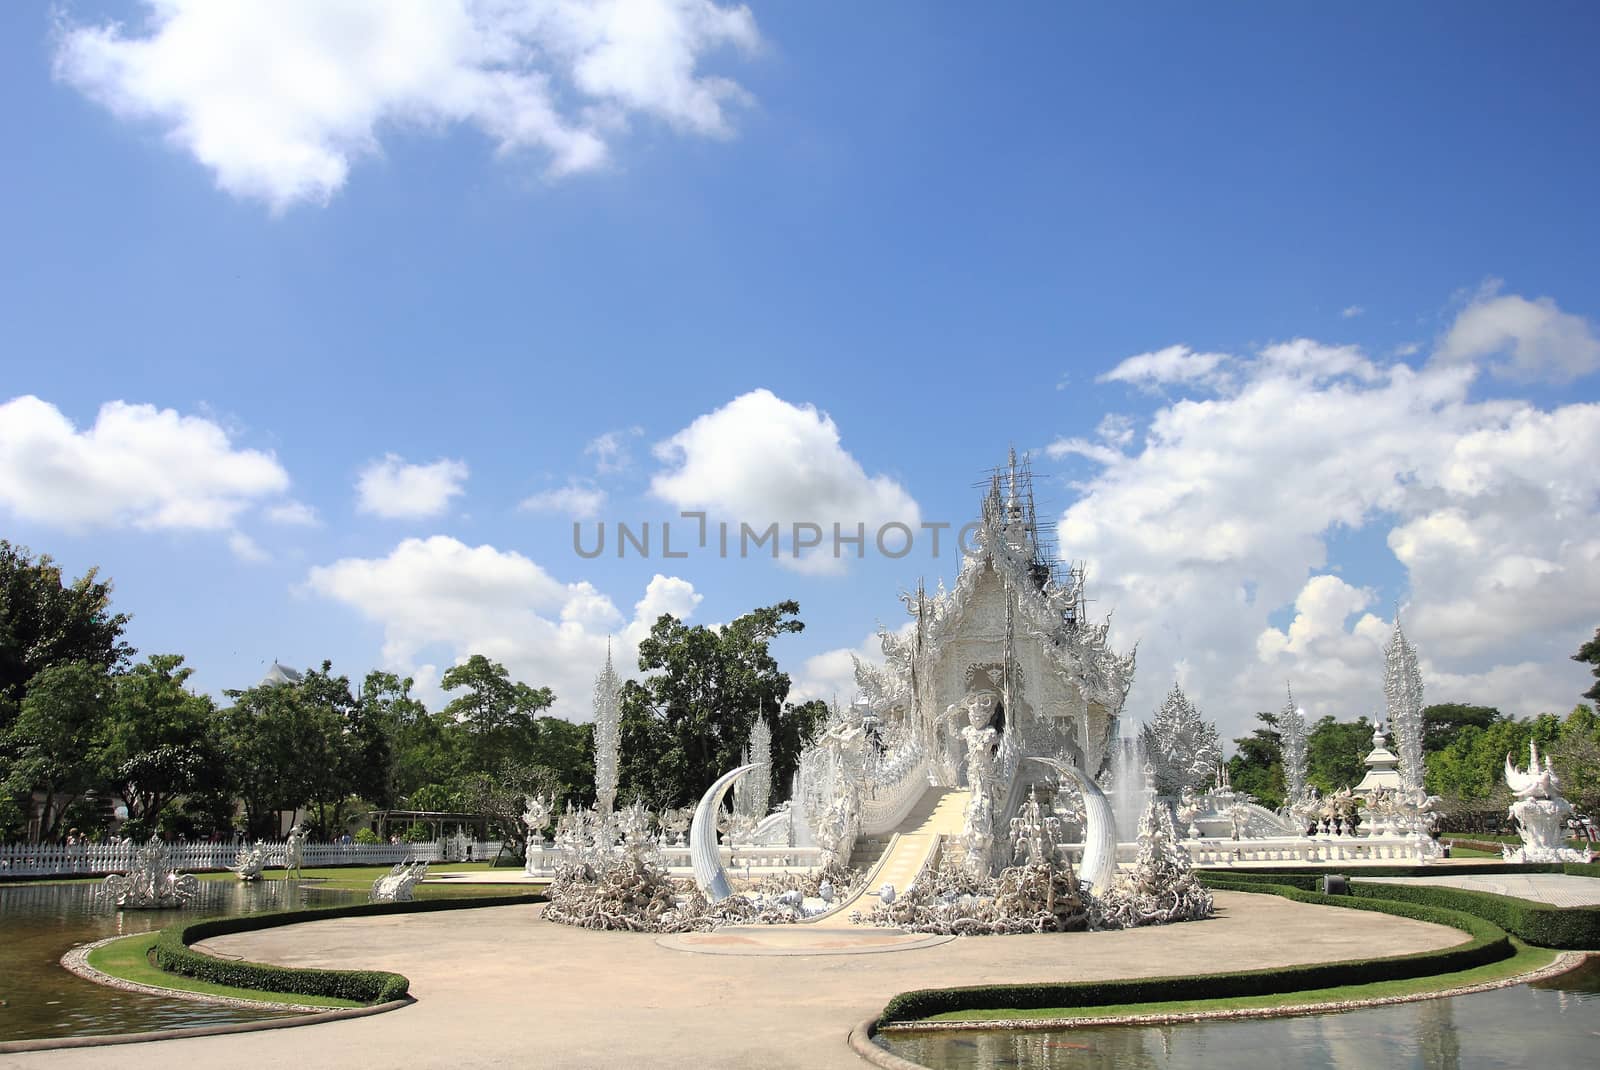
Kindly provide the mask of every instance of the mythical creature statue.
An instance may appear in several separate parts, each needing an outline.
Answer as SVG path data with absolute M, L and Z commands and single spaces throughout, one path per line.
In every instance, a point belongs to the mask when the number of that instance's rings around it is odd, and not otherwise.
M 389 874 L 381 876 L 375 880 L 369 893 L 369 902 L 411 902 L 414 898 L 414 886 L 426 876 L 429 864 L 424 861 L 399 862 L 391 868 Z
M 265 843 L 258 840 L 254 846 L 242 846 L 236 855 L 235 864 L 232 868 L 240 881 L 251 882 L 259 880 L 268 859 L 267 849 Z
M 543 845 L 543 830 L 547 827 L 554 809 L 554 799 L 539 795 L 528 795 L 525 801 L 525 811 L 521 819 L 526 829 L 526 845 L 529 850 Z
M 285 845 L 284 859 L 285 879 L 292 873 L 297 877 L 302 875 L 302 868 L 306 835 L 305 831 L 301 823 L 296 822 L 288 832 Z
M 975 873 L 988 873 L 994 833 L 995 753 L 1000 733 L 992 726 L 999 697 L 991 690 L 979 689 L 968 694 L 960 706 L 966 711 L 969 723 L 961 732 L 967 746 L 967 784 L 970 794 L 963 835 L 967 866 Z
M 181 906 L 199 892 L 198 879 L 191 874 L 180 874 L 170 862 L 167 848 L 157 835 L 152 835 L 150 841 L 138 851 L 134 867 L 126 874 L 113 874 L 106 877 L 102 886 L 104 893 L 115 898 L 117 907 L 127 909 L 157 909 Z
M 835 862 L 842 865 L 848 862 L 860 827 L 862 774 L 865 763 L 866 733 L 862 718 L 852 707 L 836 710 L 835 719 L 822 736 L 820 743 L 827 768 L 830 795 L 821 810 L 814 833 L 817 846 L 824 851 L 824 863 Z
M 1560 794 L 1561 783 L 1547 755 L 1541 759 L 1536 742 L 1529 741 L 1529 765 L 1526 771 L 1516 769 L 1508 752 L 1504 770 L 1505 781 L 1517 800 L 1509 807 L 1509 814 L 1517 821 L 1522 843 L 1520 848 L 1504 847 L 1505 860 L 1519 862 L 1589 862 L 1592 856 L 1587 847 L 1580 851 L 1565 847 L 1562 838 L 1563 823 L 1573 808 Z

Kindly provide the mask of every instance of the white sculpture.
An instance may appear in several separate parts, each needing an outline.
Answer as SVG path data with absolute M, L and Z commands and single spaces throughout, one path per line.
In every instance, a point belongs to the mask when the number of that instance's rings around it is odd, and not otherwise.
M 998 697 L 992 690 L 980 689 L 969 694 L 961 705 L 967 714 L 968 724 L 961 732 L 967 746 L 967 783 L 970 799 L 965 818 L 963 842 L 967 867 L 975 874 L 987 874 L 990 870 L 994 819 L 994 796 L 996 789 L 995 754 L 1000 733 L 992 727 Z
M 302 867 L 306 834 L 301 823 L 296 822 L 288 832 L 285 845 L 284 861 L 285 879 L 292 872 L 298 877 L 303 875 Z
M 1279 725 L 1282 757 L 1286 789 L 1284 803 L 1285 811 L 1292 813 L 1295 806 L 1301 802 L 1307 791 L 1306 779 L 1308 759 L 1307 748 L 1308 736 L 1304 709 L 1296 705 L 1291 688 L 1287 692 L 1287 701 L 1279 716 Z
M 594 695 L 594 758 L 597 810 L 604 817 L 611 813 L 617 792 L 620 754 L 620 681 L 613 667 L 610 646 L 608 641 L 606 661 L 596 680 Z
M 1504 770 L 1505 781 L 1517 800 L 1509 808 L 1510 815 L 1516 819 L 1523 844 L 1520 848 L 1503 847 L 1503 855 L 1508 862 L 1590 862 L 1592 855 L 1590 849 L 1576 850 L 1566 847 L 1563 841 L 1563 825 L 1572 808 L 1560 793 L 1561 782 L 1547 756 L 1541 759 L 1536 742 L 1529 740 L 1529 768 L 1525 771 L 1515 768 L 1508 752 Z
M 690 853 L 696 883 L 701 892 L 713 903 L 726 899 L 733 893 L 720 858 L 715 826 L 716 816 L 728 791 L 739 778 L 757 767 L 753 763 L 741 766 L 721 777 L 708 788 L 697 806 L 690 830 Z
M 1173 795 L 1199 786 L 1222 757 L 1216 727 L 1202 718 L 1199 711 L 1187 697 L 1179 685 L 1175 684 L 1155 712 L 1154 719 L 1143 727 L 1142 735 L 1146 759 L 1152 767 L 1156 789 L 1159 793 Z
M 554 798 L 537 795 L 528 795 L 525 801 L 525 810 L 521 820 L 526 829 L 525 839 L 527 851 L 543 845 L 543 831 L 549 823 L 554 807 Z
M 268 859 L 266 845 L 260 840 L 253 846 L 242 846 L 236 855 L 235 864 L 232 868 L 240 881 L 251 882 L 259 880 Z
M 1385 676 L 1384 689 L 1389 723 L 1393 732 L 1402 786 L 1410 791 L 1422 791 L 1424 776 L 1423 740 L 1423 688 L 1415 649 L 1404 636 L 1397 608 L 1393 632 L 1385 650 Z
M 860 828 L 861 800 L 864 784 L 866 736 L 859 710 L 853 707 L 835 708 L 830 725 L 803 761 L 810 775 L 806 778 L 819 797 L 808 801 L 812 809 L 812 833 L 816 844 L 825 854 L 825 863 L 847 864 Z
M 1138 836 L 1139 851 L 1134 867 L 1117 875 L 1110 885 L 1095 891 L 1091 913 L 1094 928 L 1122 928 L 1204 919 L 1213 913 L 1212 895 L 1194 875 L 1188 854 L 1179 846 L 1169 811 L 1159 799 L 1152 798 L 1140 820 Z
M 1091 777 L 1076 767 L 1057 759 L 1035 757 L 1030 760 L 1049 766 L 1062 776 L 1075 780 L 1082 790 L 1085 815 L 1084 850 L 1079 875 L 1083 883 L 1093 889 L 1107 887 L 1116 870 L 1116 842 L 1115 819 L 1110 802 Z
M 181 906 L 199 892 L 198 878 L 191 874 L 180 874 L 170 862 L 165 844 L 154 833 L 148 843 L 137 852 L 134 868 L 125 874 L 113 874 L 106 877 L 102 885 L 103 893 L 113 897 L 118 907 L 126 909 L 157 909 Z
M 428 869 L 428 863 L 424 861 L 400 862 L 392 867 L 389 873 L 376 879 L 369 893 L 369 902 L 413 902 L 415 885 L 425 877 Z

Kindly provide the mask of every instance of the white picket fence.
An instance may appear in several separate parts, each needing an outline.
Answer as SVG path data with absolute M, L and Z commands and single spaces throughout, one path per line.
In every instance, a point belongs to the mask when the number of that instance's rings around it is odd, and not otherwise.
M 0 844 L 0 875 L 62 875 L 125 872 L 132 867 L 140 844 L 96 844 L 67 846 L 43 844 Z M 306 868 L 352 865 L 390 865 L 409 860 L 437 862 L 458 860 L 456 846 L 431 842 L 416 844 L 304 844 L 303 864 Z M 179 871 L 219 870 L 233 867 L 241 845 L 237 843 L 167 843 L 168 856 Z M 492 860 L 501 845 L 499 841 L 470 843 L 470 858 L 475 861 Z M 269 866 L 282 865 L 284 841 L 267 841 Z

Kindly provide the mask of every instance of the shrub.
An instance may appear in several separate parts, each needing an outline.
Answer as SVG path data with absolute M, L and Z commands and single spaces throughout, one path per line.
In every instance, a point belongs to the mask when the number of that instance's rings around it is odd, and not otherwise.
M 364 827 L 355 834 L 355 843 L 362 844 L 377 845 L 383 842 L 376 832 L 370 828 Z

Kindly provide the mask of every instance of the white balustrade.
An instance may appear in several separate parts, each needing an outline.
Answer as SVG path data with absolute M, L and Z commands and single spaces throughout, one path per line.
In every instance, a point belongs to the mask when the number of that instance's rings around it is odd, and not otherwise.
M 118 843 L 114 844 L 16 844 L 0 845 L 0 875 L 42 876 L 125 872 L 133 866 L 139 845 Z M 437 842 L 387 844 L 305 844 L 302 864 L 307 868 L 360 865 L 390 865 L 408 860 L 442 862 L 445 854 Z M 183 842 L 167 844 L 169 858 L 178 871 L 224 870 L 233 867 L 242 843 Z M 500 841 L 472 842 L 471 858 L 475 861 L 492 861 L 501 847 Z M 284 841 L 266 841 L 269 868 L 282 865 Z

